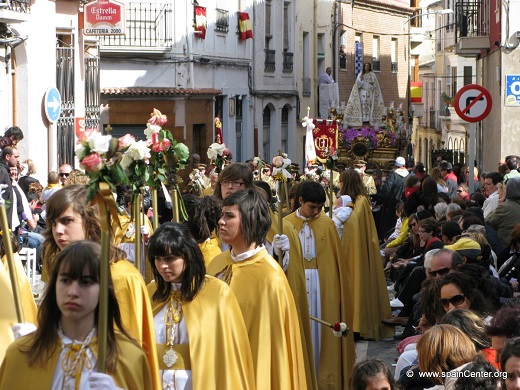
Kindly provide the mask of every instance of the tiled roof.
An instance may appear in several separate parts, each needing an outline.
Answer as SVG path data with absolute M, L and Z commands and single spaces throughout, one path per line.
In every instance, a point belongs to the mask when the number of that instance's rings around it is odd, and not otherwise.
M 115 87 L 101 88 L 101 94 L 106 95 L 131 96 L 141 96 L 145 95 L 160 96 L 176 96 L 199 95 L 218 95 L 222 93 L 223 90 L 207 88 L 196 89 L 190 88 L 172 88 L 150 87 L 125 87 L 119 88 Z

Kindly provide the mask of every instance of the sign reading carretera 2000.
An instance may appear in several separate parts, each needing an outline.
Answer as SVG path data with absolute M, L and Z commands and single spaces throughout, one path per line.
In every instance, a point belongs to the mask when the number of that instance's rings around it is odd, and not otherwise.
M 120 35 L 124 34 L 125 11 L 123 3 L 113 0 L 99 0 L 88 3 L 84 7 L 84 35 Z

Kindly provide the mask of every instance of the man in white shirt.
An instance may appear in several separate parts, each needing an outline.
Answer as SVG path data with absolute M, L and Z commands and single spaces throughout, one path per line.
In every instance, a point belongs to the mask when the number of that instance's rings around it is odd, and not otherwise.
M 333 84 L 334 82 L 333 78 L 331 76 L 332 72 L 332 68 L 331 67 L 327 67 L 325 73 L 322 74 L 319 78 L 319 85 L 326 84 Z
M 500 173 L 496 172 L 491 172 L 486 174 L 484 181 L 484 194 L 487 198 L 484 203 L 483 208 L 483 213 L 484 219 L 492 212 L 497 208 L 499 201 L 498 187 L 498 183 L 503 182 L 503 177 Z

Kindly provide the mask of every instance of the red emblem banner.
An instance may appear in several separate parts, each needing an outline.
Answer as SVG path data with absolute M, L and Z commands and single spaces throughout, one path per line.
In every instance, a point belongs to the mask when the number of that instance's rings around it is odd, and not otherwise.
M 332 153 L 337 150 L 338 146 L 338 128 L 336 120 L 328 120 L 314 119 L 313 124 L 314 122 L 315 127 L 313 131 L 314 144 L 318 161 L 325 163 L 327 156 L 327 152 Z

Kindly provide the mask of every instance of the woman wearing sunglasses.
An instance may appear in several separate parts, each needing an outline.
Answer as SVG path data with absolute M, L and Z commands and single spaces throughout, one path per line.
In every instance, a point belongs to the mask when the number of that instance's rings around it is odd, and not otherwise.
M 475 281 L 469 276 L 461 272 L 456 271 L 447 274 L 442 277 L 439 287 L 440 302 L 444 310 L 447 312 L 454 309 L 468 309 L 473 311 L 484 318 L 491 313 L 491 305 L 489 301 L 481 292 L 478 288 Z

